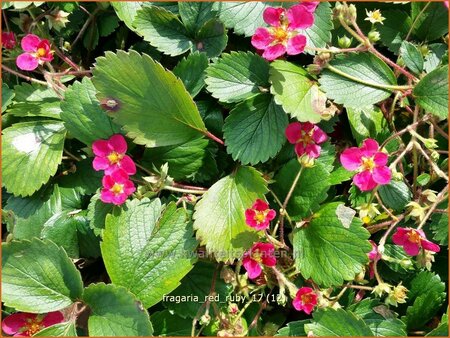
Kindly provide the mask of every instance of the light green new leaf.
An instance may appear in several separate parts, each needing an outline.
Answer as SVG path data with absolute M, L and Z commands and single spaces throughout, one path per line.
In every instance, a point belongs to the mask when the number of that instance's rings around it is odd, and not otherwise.
M 377 103 L 387 98 L 391 95 L 391 90 L 382 87 L 387 86 L 396 85 L 396 79 L 393 72 L 381 59 L 370 53 L 352 53 L 346 56 L 339 56 L 330 61 L 328 69 L 324 69 L 319 80 L 322 90 L 326 92 L 328 98 L 332 99 L 337 103 L 350 107 L 357 108 L 361 106 L 366 106 Z M 332 67 L 336 70 L 332 71 Z M 340 75 L 336 71 L 341 73 Z
M 311 278 L 318 284 L 325 287 L 340 285 L 345 281 L 354 279 L 356 275 L 362 271 L 363 267 L 368 261 L 367 253 L 371 251 L 371 246 L 367 239 L 370 237 L 369 231 L 362 227 L 362 222 L 356 218 L 353 219 L 349 227 L 345 227 L 339 219 L 336 213 L 338 206 L 343 203 L 337 202 L 324 205 L 318 212 L 316 212 L 312 217 L 311 221 L 305 226 L 299 229 L 294 230 L 293 240 L 294 256 L 296 259 L 296 266 L 305 279 Z
M 446 119 L 448 116 L 448 65 L 441 67 L 434 70 L 421 79 L 419 83 L 414 87 L 413 94 L 417 103 L 427 111 L 435 115 L 441 119 Z
M 368 336 L 373 336 L 372 330 L 367 326 L 361 318 L 350 312 L 342 309 L 333 309 L 329 308 L 320 310 L 313 312 L 313 322 L 310 324 L 305 324 L 305 331 L 310 332 L 311 331 L 314 336 L 355 336 L 359 337 Z
M 380 108 L 373 106 L 363 106 L 365 107 L 353 108 L 348 108 L 346 109 L 352 133 L 358 144 L 360 144 L 367 138 L 377 139 L 379 142 L 383 142 L 390 134 L 387 122 Z
M 193 98 L 198 94 L 205 85 L 205 81 L 206 73 L 205 71 L 208 66 L 208 59 L 206 53 L 191 53 L 187 58 L 183 58 L 177 65 L 173 70 L 174 75 L 180 78 L 187 90 Z
M 268 62 L 258 55 L 248 52 L 231 52 L 231 54 L 222 54 L 222 57 L 216 62 L 210 65 L 207 69 L 207 77 L 205 81 L 207 85 L 207 90 L 210 91 L 212 96 L 218 99 L 222 102 L 237 102 L 242 101 L 261 92 L 260 87 L 269 87 L 269 66 Z
M 319 106 L 321 95 L 319 88 L 316 83 L 307 76 L 307 72 L 301 67 L 287 61 L 278 60 L 271 63 L 270 68 L 270 81 L 272 85 L 271 92 L 275 98 L 275 102 L 283 107 L 283 109 L 293 117 L 302 122 L 308 121 L 314 123 L 319 122 L 321 118 Z
M 299 220 L 310 215 L 319 208 L 319 203 L 323 202 L 327 196 L 327 192 L 331 185 L 329 181 L 330 174 L 321 163 L 317 163 L 313 168 L 304 168 L 287 206 L 287 211 L 290 217 L 295 220 Z M 273 189 L 280 200 L 284 200 L 292 184 L 300 169 L 300 165 L 297 159 L 293 159 L 282 168 L 274 178 L 275 182 Z
M 100 103 L 96 97 L 96 91 L 90 79 L 86 77 L 80 82 L 76 82 L 66 90 L 64 100 L 61 104 L 61 118 L 64 122 L 66 128 L 71 135 L 79 140 L 89 146 L 95 141 L 99 139 L 107 139 L 114 134 L 120 132 L 120 127 L 112 123 L 111 119 L 104 110 L 100 107 Z
M 125 288 L 111 284 L 97 283 L 99 284 L 92 284 L 84 290 L 83 300 L 87 303 L 91 311 L 88 321 L 88 326 L 89 336 L 152 336 L 153 330 L 148 313 L 142 306 L 140 302 L 132 293 L 128 292 Z
M 379 188 L 379 192 L 381 199 L 385 204 L 387 206 L 397 211 L 402 211 L 406 206 L 406 204 L 410 202 L 412 198 L 412 194 L 408 186 L 402 181 L 396 181 L 392 180 L 389 184 L 385 185 L 381 185 Z
M 257 198 L 262 199 L 267 191 L 266 183 L 259 172 L 250 167 L 240 167 L 232 174 L 223 178 L 217 182 L 205 193 L 200 201 L 196 204 L 194 216 L 194 229 L 198 231 L 196 234 L 202 245 L 205 244 L 208 253 L 213 253 L 218 261 L 226 261 L 241 257 L 244 251 L 248 249 L 258 238 L 257 232 L 246 224 L 244 215 L 247 208 L 251 207 Z
M 285 141 L 284 131 L 288 124 L 288 119 L 282 108 L 275 103 L 270 95 L 266 94 L 260 94 L 237 105 L 230 113 L 224 124 L 224 135 L 227 152 L 231 154 L 234 160 L 239 160 L 244 164 L 255 164 L 260 162 L 264 162 L 276 155 L 281 148 Z
M 49 240 L 40 240 L 35 238 L 30 241 L 14 241 L 2 245 L 2 301 L 7 306 L 12 307 L 19 311 L 34 313 L 45 313 L 60 310 L 70 305 L 81 297 L 83 290 L 83 286 L 80 273 L 68 257 L 64 250 Z
M 197 244 L 193 236 L 192 225 L 188 222 L 187 217 L 183 209 L 177 209 L 174 203 L 168 205 L 161 216 L 162 207 L 159 198 L 151 202 L 147 199 L 135 200 L 127 202 L 125 209 L 117 209 L 106 218 L 106 226 L 103 232 L 103 241 L 101 245 L 101 250 L 107 271 L 113 283 L 125 287 L 133 293 L 147 308 L 161 301 L 164 295 L 169 293 L 177 287 L 181 279 L 190 271 L 195 260 L 193 252 Z
M 76 337 L 77 335 L 76 326 L 75 321 L 69 321 L 67 322 L 61 323 L 53 325 L 44 329 L 33 335 L 35 337 L 43 336 L 44 337 L 59 337 L 63 336 L 70 337 Z
M 117 54 L 108 51 L 105 57 L 97 58 L 97 64 L 93 71 L 93 83 L 99 94 L 100 99 L 115 99 L 118 103 L 117 110 L 111 113 L 114 121 L 123 127 L 129 137 L 133 138 L 136 143 L 145 145 L 149 147 L 164 146 L 180 144 L 202 136 L 206 129 L 194 102 L 186 90 L 182 82 L 147 55 L 141 55 L 134 51 L 128 53 L 118 50 Z
M 421 53 L 417 47 L 411 43 L 407 41 L 403 41 L 403 42 L 400 48 L 400 54 L 404 61 L 406 66 L 414 73 L 420 75 L 423 70 L 424 62 L 423 57 Z
M 66 131 L 62 122 L 46 120 L 47 121 L 38 121 L 17 123 L 3 131 L 2 144 L 2 176 L 3 184 L 9 192 L 17 196 L 28 196 L 34 193 L 56 173 L 58 166 L 61 161 Z

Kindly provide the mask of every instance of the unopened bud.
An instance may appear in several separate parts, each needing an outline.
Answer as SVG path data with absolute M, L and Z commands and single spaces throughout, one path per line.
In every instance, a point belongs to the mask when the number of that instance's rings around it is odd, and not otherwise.
M 208 325 L 210 323 L 211 317 L 211 316 L 207 314 L 203 314 L 205 315 L 201 316 L 199 321 L 201 325 Z
M 299 163 L 305 168 L 309 168 L 313 167 L 315 163 L 315 159 L 310 157 L 307 155 L 302 155 L 302 156 L 298 158 Z
M 318 55 L 319 59 L 325 62 L 328 62 L 331 58 L 331 53 L 327 52 L 320 52 Z
M 372 293 L 376 294 L 379 298 L 380 297 L 385 293 L 389 294 L 391 291 L 392 287 L 390 284 L 384 283 L 380 283 L 373 289 Z
M 426 148 L 430 149 L 434 149 L 438 147 L 437 142 L 437 140 L 435 139 L 429 138 L 425 138 L 427 139 L 423 139 L 424 144 Z
M 342 48 L 349 48 L 351 46 L 353 39 L 351 38 L 346 37 L 348 36 L 342 36 L 344 37 L 339 37 L 338 42 L 339 47 Z
M 306 67 L 306 68 L 309 74 L 313 75 L 317 75 L 321 73 L 322 67 L 320 65 L 316 64 L 311 64 Z
M 375 31 L 370 31 L 368 35 L 369 41 L 373 43 L 379 41 L 381 37 L 380 38 L 380 34 L 379 32 L 374 30 Z
M 393 180 L 398 181 L 402 181 L 404 177 L 402 173 L 397 171 L 392 171 L 392 176 Z
M 439 158 L 440 156 L 438 152 L 433 150 L 430 154 L 431 159 L 436 162 Z
M 429 53 L 429 49 L 427 45 L 421 45 L 420 47 L 419 45 L 419 50 L 424 57 L 428 55 Z
M 345 15 L 345 17 L 348 21 L 353 22 L 351 21 L 356 21 L 357 15 L 357 10 L 354 4 L 350 4 L 347 9 Z

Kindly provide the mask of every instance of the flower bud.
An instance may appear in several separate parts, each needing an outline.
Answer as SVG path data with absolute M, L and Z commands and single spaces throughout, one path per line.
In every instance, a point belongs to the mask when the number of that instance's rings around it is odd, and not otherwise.
M 388 296 L 385 300 L 385 303 L 389 305 L 397 306 L 399 304 L 406 303 L 407 296 L 406 295 L 408 291 L 407 287 L 402 286 L 401 283 L 396 286 L 390 291 Z
M 338 44 L 340 48 L 349 48 L 351 46 L 353 39 L 354 38 L 348 38 L 348 37 L 344 35 L 343 37 L 339 37 L 338 40 Z
M 419 203 L 412 201 L 406 205 L 408 208 L 408 213 L 406 218 L 409 219 L 409 218 L 413 218 L 419 221 L 419 222 L 423 220 L 425 216 L 426 207 L 422 207 Z
M 426 45 L 421 45 L 420 47 L 419 45 L 419 50 L 424 57 L 428 55 L 430 51 L 429 50 L 428 46 Z
M 395 170 L 392 170 L 392 176 L 393 180 L 398 181 L 402 181 L 404 177 L 402 173 Z
M 392 287 L 390 284 L 386 283 L 380 283 L 373 289 L 372 293 L 374 293 L 379 297 L 380 297 L 385 293 L 389 294 L 391 291 Z
M 349 21 L 355 21 L 357 17 L 357 10 L 354 4 L 350 4 L 347 9 L 345 14 L 345 18 Z
M 428 138 L 424 138 L 426 139 L 423 139 L 424 144 L 427 149 L 434 149 L 438 147 L 436 139 Z
M 69 21 L 67 17 L 71 14 L 62 10 L 55 9 L 55 10 L 50 13 L 49 15 L 45 15 L 45 17 L 48 21 L 49 27 L 51 30 L 52 28 L 59 32 L 62 28 L 64 28 Z
M 235 272 L 230 267 L 226 266 L 224 266 L 221 271 L 220 274 L 220 278 L 222 278 L 225 282 L 225 283 L 229 284 L 233 283 L 236 279 Z
M 204 314 L 204 315 L 200 317 L 199 323 L 202 325 L 208 325 L 210 323 L 211 317 L 210 315 L 206 314 Z
M 317 75 L 321 73 L 322 67 L 320 65 L 316 64 L 311 64 L 306 67 L 307 72 L 312 75 Z
M 399 261 L 400 266 L 404 268 L 405 269 L 409 269 L 411 268 L 413 264 L 411 260 L 412 259 L 404 258 Z
M 438 152 L 433 150 L 432 152 L 431 150 L 430 156 L 432 160 L 436 162 L 438 160 L 439 160 L 440 155 L 439 154 Z
M 437 198 L 437 192 L 433 190 L 429 189 L 428 189 L 424 191 L 423 190 L 422 194 L 427 200 L 428 201 L 432 203 L 436 202 Z
M 375 31 L 370 31 L 368 35 L 369 41 L 372 43 L 379 41 L 381 37 L 380 38 L 380 34 L 379 32 L 374 30 Z
M 308 155 L 304 155 L 300 157 L 299 156 L 298 160 L 302 167 L 303 166 L 305 168 L 309 168 L 313 167 L 315 163 L 315 159 L 308 156 Z

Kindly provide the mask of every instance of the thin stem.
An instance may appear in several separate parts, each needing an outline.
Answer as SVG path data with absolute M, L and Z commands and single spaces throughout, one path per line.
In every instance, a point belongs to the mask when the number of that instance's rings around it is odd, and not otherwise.
M 412 33 L 415 26 L 418 21 L 418 20 L 423 13 L 424 13 L 427 8 L 431 3 L 432 2 L 428 2 L 419 13 L 415 18 L 405 38 L 405 41 L 407 41 Z
M 149 175 L 153 175 L 155 174 L 141 165 L 135 162 L 136 167 L 140 169 L 144 172 Z
M 337 74 L 356 82 L 372 87 L 376 88 L 392 90 L 409 90 L 413 88 L 412 86 L 408 86 L 390 85 L 382 84 L 366 81 L 348 74 L 334 67 L 327 63 L 326 68 Z
M 8 21 L 6 14 L 6 11 L 4 10 L 2 10 L 3 17 L 3 21 L 5 24 L 7 31 L 10 32 L 10 29 Z
M 340 23 L 351 35 L 365 46 L 368 48 L 370 45 L 370 43 L 368 39 L 359 35 L 346 23 L 344 18 L 341 15 L 339 18 Z
M 421 229 L 433 213 L 437 207 L 439 203 L 440 203 L 444 200 L 445 196 L 445 195 L 448 191 L 448 186 L 447 186 L 437 195 L 436 200 L 431 206 L 428 211 L 424 218 L 420 223 L 418 227 L 418 229 Z
M 207 191 L 201 190 L 185 189 L 173 187 L 174 186 L 165 186 L 161 189 L 165 190 L 169 190 L 170 191 L 183 193 L 188 194 L 196 194 L 201 195 L 205 193 Z
M 411 142 L 409 142 L 405 149 L 402 152 L 394 161 L 394 162 L 391 163 L 389 167 L 391 169 L 395 169 L 398 164 L 403 158 L 414 146 L 415 145 Z
M 430 116 L 429 115 L 425 115 L 422 119 L 412 124 L 390 136 L 381 144 L 380 148 L 382 148 L 386 146 L 391 140 L 398 137 L 401 140 L 400 136 L 409 131 L 416 128 L 418 125 L 428 120 L 429 120 Z
M 439 127 L 437 123 L 433 120 L 431 120 L 431 123 L 434 127 L 438 133 L 446 139 L 449 140 L 449 136 L 448 135 L 444 130 Z
M 371 291 L 373 291 L 373 287 L 365 286 L 353 285 L 349 285 L 347 286 L 348 288 L 357 289 Z
M 375 196 L 376 196 L 378 202 L 386 213 L 395 221 L 399 220 L 398 219 L 398 217 L 392 214 L 384 205 L 378 193 L 379 192 L 375 192 Z
M 205 191 L 205 193 L 208 189 L 207 188 L 194 186 L 181 184 L 182 183 L 173 182 L 172 186 L 175 187 L 185 189 L 191 189 L 201 191 Z
M 31 82 L 37 83 L 43 85 L 48 86 L 48 83 L 40 80 L 35 79 L 25 75 L 13 70 L 10 68 L 2 64 L 1 66 L 3 70 L 4 70 L 16 76 Z
M 422 154 L 430 164 L 435 172 L 436 172 L 436 174 L 447 181 L 449 181 L 449 178 L 436 164 L 428 155 L 423 149 L 417 141 L 416 140 L 413 144 Z
M 203 133 L 205 134 L 204 135 L 209 138 L 222 145 L 224 145 L 224 141 L 214 135 L 208 131 L 207 131 Z
M 401 220 L 405 217 L 402 213 L 401 215 L 396 216 L 396 220 L 390 220 L 380 223 L 369 226 L 366 229 L 372 234 L 384 229 L 388 226 L 392 224 L 394 222 Z
M 330 303 L 329 307 L 332 307 L 344 294 L 348 288 L 349 285 L 346 285 L 339 293 Z
M 55 44 L 54 49 L 55 51 L 58 56 L 71 67 L 76 71 L 80 71 L 80 67 L 72 61 L 69 57 L 65 56 L 63 52 L 58 48 L 57 48 Z M 90 74 L 90 71 L 89 72 Z
M 80 8 L 84 9 L 89 16 L 85 23 L 82 27 L 77 36 L 71 45 L 72 48 L 78 43 L 86 30 L 89 26 L 91 22 L 100 9 L 98 8 L 96 8 L 92 14 L 83 8 L 85 7 L 80 6 Z
M 60 77 L 69 75 L 82 76 L 91 75 L 91 71 L 89 70 L 82 70 L 78 71 L 73 71 L 55 72 L 56 73 L 51 72 L 47 72 L 48 75 L 54 77 Z
M 66 149 L 64 149 L 64 153 L 65 153 L 71 158 L 77 161 L 82 161 L 82 159 L 73 154 Z
M 339 48 L 335 47 L 325 48 L 317 48 L 305 46 L 305 50 L 309 50 L 317 52 L 339 53 L 355 52 L 366 51 L 367 49 L 368 48 L 364 46 L 349 48 Z

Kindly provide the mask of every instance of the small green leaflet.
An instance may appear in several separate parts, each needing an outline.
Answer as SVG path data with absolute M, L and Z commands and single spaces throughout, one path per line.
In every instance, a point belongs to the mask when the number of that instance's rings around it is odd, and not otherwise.
M 177 65 L 173 70 L 174 75 L 175 75 L 181 79 L 187 90 L 193 98 L 201 91 L 205 84 L 205 79 L 206 75 L 205 71 L 208 66 L 208 59 L 205 53 L 194 52 L 190 54 L 187 58 L 183 58 Z
M 60 310 L 68 306 L 81 297 L 83 290 L 81 275 L 63 249 L 59 247 L 51 241 L 34 238 L 33 240 L 14 241 L 2 245 L 2 301 L 7 306 L 13 307 L 18 311 L 37 313 L 45 313 Z
M 404 40 L 400 48 L 400 53 L 406 65 L 410 70 L 416 74 L 420 75 L 423 70 L 424 62 L 422 54 L 416 46 Z
M 402 181 L 396 181 L 392 180 L 389 184 L 385 185 L 381 185 L 379 188 L 379 193 L 382 200 L 388 207 L 393 209 L 397 211 L 402 211 L 411 200 L 412 194 L 408 186 Z
M 346 109 L 352 133 L 358 145 L 367 138 L 372 138 L 376 139 L 380 142 L 384 141 L 390 134 L 390 131 L 388 127 L 388 123 L 379 107 L 373 106 L 362 106 L 364 107 L 352 108 L 348 108 Z
M 142 55 L 132 50 L 128 53 L 120 50 L 116 54 L 107 52 L 105 57 L 98 57 L 96 66 L 93 70 L 93 77 L 92 81 L 99 94 L 100 99 L 112 99 L 117 101 L 118 105 L 117 111 L 110 113 L 114 121 L 120 125 L 137 144 L 142 144 L 150 147 L 174 145 L 183 143 L 195 138 L 199 138 L 206 133 L 206 129 L 194 102 L 186 90 L 182 82 L 147 55 Z
M 239 167 L 234 173 L 221 179 L 217 182 L 204 194 L 202 199 L 195 205 L 194 222 L 194 229 L 197 230 L 197 237 L 206 248 L 209 253 L 213 253 L 218 261 L 227 261 L 242 257 L 243 252 L 249 248 L 259 237 L 256 231 L 246 224 L 244 215 L 247 208 L 250 208 L 257 198 L 263 199 L 264 195 L 267 191 L 267 184 L 259 172 L 250 167 Z
M 34 336 L 52 337 L 63 336 L 72 337 L 77 336 L 76 326 L 75 321 L 70 321 L 66 322 L 53 325 L 44 329 L 33 335 Z

